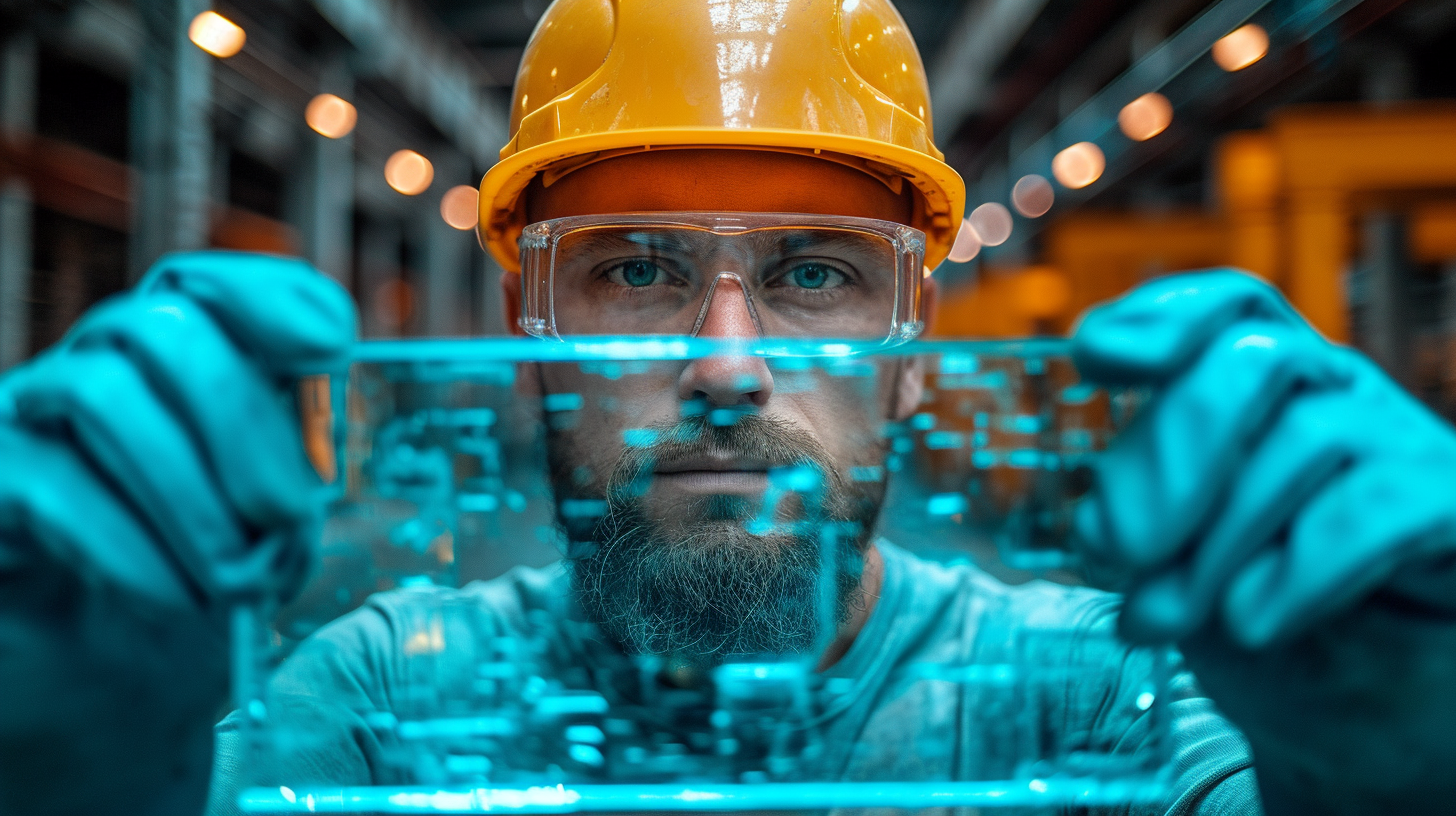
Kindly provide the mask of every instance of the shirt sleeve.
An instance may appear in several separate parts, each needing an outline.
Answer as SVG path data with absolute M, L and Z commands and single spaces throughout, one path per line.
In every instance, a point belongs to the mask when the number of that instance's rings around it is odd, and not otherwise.
M 396 664 L 397 623 L 378 603 L 371 603 L 324 628 L 303 642 L 270 679 L 266 704 L 269 723 L 262 747 L 245 751 L 239 712 L 233 712 L 216 726 L 213 776 L 207 813 L 211 816 L 238 814 L 237 798 L 245 788 L 260 785 L 357 785 L 390 783 L 390 764 L 384 761 L 388 739 L 370 725 L 371 716 L 391 711 L 390 691 L 392 667 Z
M 270 679 L 265 702 L 268 722 L 260 748 L 246 748 L 237 711 L 216 726 L 213 776 L 207 814 L 214 816 L 238 814 L 238 795 L 252 786 L 326 787 L 425 784 L 440 781 L 440 769 L 431 764 L 441 743 L 413 743 L 400 739 L 398 725 L 402 721 L 432 717 L 450 709 L 451 702 L 470 698 L 482 648 L 505 634 L 503 615 L 519 619 L 517 598 L 526 584 L 544 596 L 545 577 L 512 574 L 512 580 L 493 589 L 459 590 L 437 587 L 412 588 L 376 594 L 361 608 L 324 627 L 303 642 Z
M 1176 677 L 1172 685 L 1174 699 L 1169 706 L 1174 772 L 1173 795 L 1165 812 L 1170 816 L 1258 816 L 1262 813 L 1249 747 L 1243 735 L 1217 711 L 1211 700 L 1201 694 L 1190 674 L 1183 672 Z
M 1167 650 L 1161 670 L 1150 650 L 1127 650 L 1109 659 L 1117 662 L 1117 670 L 1108 672 L 1112 682 L 1094 699 L 1083 698 L 1079 704 L 1068 705 L 1067 713 L 1075 717 L 1077 708 L 1090 703 L 1095 711 L 1090 739 L 1094 745 L 1111 746 L 1113 753 L 1157 751 L 1170 758 L 1172 773 L 1171 788 L 1163 805 L 1135 811 L 1150 816 L 1259 816 L 1263 813 L 1254 776 L 1252 756 L 1245 736 L 1219 712 L 1201 690 L 1175 650 Z M 1087 607 L 1080 626 L 1093 633 L 1111 633 L 1115 627 L 1116 597 L 1108 595 Z M 1149 680 L 1162 670 L 1168 678 L 1161 701 L 1148 702 Z M 1068 697 L 1074 700 L 1078 692 L 1070 691 Z

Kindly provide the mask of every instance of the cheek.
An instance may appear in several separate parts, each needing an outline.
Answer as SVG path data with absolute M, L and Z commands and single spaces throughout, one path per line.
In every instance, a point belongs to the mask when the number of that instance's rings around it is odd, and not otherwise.
M 558 478 L 569 475 L 578 487 L 602 488 L 619 460 L 632 430 L 678 421 L 680 414 L 680 404 L 675 397 L 676 374 L 660 366 L 646 366 L 635 362 L 598 364 L 586 369 L 575 364 L 562 363 L 542 367 L 543 413 L 551 429 L 557 462 Z M 584 467 L 590 475 L 587 481 L 573 471 Z
M 860 376 L 839 376 L 820 371 L 813 374 L 811 386 L 783 395 L 781 413 L 793 413 L 792 419 L 807 428 L 841 469 L 857 465 L 878 465 L 883 459 L 883 428 L 886 407 L 876 377 Z

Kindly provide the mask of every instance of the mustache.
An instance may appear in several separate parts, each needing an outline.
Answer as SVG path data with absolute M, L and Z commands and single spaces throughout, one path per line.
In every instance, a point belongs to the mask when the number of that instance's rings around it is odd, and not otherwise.
M 622 498 L 641 495 L 649 487 L 654 471 L 662 468 L 671 469 L 681 463 L 702 461 L 706 459 L 738 461 L 766 469 L 806 465 L 832 480 L 835 470 L 830 454 L 815 438 L 786 421 L 757 414 L 741 414 L 730 425 L 715 425 L 700 415 L 644 427 L 632 432 L 637 444 L 629 444 L 622 453 L 608 480 L 607 496 Z

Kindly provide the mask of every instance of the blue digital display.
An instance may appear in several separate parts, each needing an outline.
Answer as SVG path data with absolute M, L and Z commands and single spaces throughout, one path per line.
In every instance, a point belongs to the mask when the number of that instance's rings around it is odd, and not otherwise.
M 224 733 L 242 757 L 239 804 L 245 812 L 553 812 L 965 807 L 1107 806 L 1156 801 L 1166 792 L 1171 754 L 1165 696 L 1176 670 L 1166 649 L 1132 649 L 1116 639 L 1106 596 L 1074 585 L 1077 559 L 1067 540 L 1079 464 L 1104 445 L 1137 406 L 1137 393 L 1110 393 L 1080 384 L 1060 341 L 925 343 L 889 349 L 836 342 L 715 343 L 707 340 L 592 338 L 582 342 L 517 340 L 363 342 L 346 383 L 335 382 L 331 431 L 339 473 L 325 534 L 323 574 L 266 629 L 267 610 L 240 610 L 235 628 L 240 704 Z M 757 403 L 696 400 L 679 388 L 693 366 L 744 365 L 805 408 L 803 424 L 814 428 L 814 399 L 840 406 L 818 433 L 828 454 L 771 424 Z M 901 417 L 884 407 L 909 365 L 924 387 Z M 759 590 L 714 585 L 763 574 L 762 609 L 724 606 Z M 686 558 L 667 587 L 647 580 Z M 731 448 L 736 457 L 718 471 L 704 460 Z M 635 528 L 679 529 L 641 541 Z M 761 572 L 734 571 L 745 557 Z

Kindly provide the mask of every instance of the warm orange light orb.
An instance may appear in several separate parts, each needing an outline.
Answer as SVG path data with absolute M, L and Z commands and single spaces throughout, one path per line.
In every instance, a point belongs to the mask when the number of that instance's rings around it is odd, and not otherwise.
M 1173 117 L 1173 108 L 1171 102 L 1160 93 L 1153 92 L 1142 95 L 1130 102 L 1122 108 L 1118 116 L 1118 124 L 1123 133 L 1129 138 L 1136 141 L 1146 141 L 1163 132 L 1171 124 Z
M 246 40 L 246 33 L 242 28 L 227 18 L 212 11 L 204 11 L 192 19 L 188 31 L 189 39 L 198 47 L 212 55 L 221 58 L 226 58 L 236 55 L 243 47 Z
M 948 256 L 949 260 L 956 263 L 964 263 L 974 259 L 979 253 L 982 247 L 982 242 L 968 219 L 964 220 L 959 231 Z
M 1046 214 L 1054 204 L 1055 194 L 1050 182 L 1040 175 L 1030 174 L 1019 179 L 1013 187 L 1011 196 L 1013 205 L 1019 213 L 1029 218 L 1035 218 Z
M 1003 205 L 993 202 L 978 205 L 966 219 L 985 246 L 999 246 L 1009 239 L 1013 229 L 1013 219 L 1008 209 Z
M 473 229 L 478 223 L 478 192 L 475 187 L 468 185 L 459 185 L 446 192 L 442 198 L 440 206 L 442 218 L 450 226 L 461 231 Z
M 1054 158 L 1052 164 L 1053 175 L 1060 184 L 1070 189 L 1080 189 L 1092 184 L 1100 177 L 1105 169 L 1105 155 L 1098 146 L 1090 142 L 1079 142 L 1068 147 L 1058 153 Z
M 390 187 L 405 195 L 417 195 L 428 189 L 433 180 L 433 166 L 424 156 L 412 150 L 403 149 L 393 153 L 386 163 L 384 171 L 385 178 Z
M 357 122 L 357 110 L 351 103 L 335 95 L 326 93 L 315 96 L 309 103 L 305 112 L 305 120 L 309 127 L 323 136 L 333 139 L 341 138 L 351 133 Z
M 1269 46 L 1268 34 L 1263 28 L 1255 24 L 1246 24 L 1217 40 L 1212 48 L 1212 56 L 1216 64 L 1226 71 L 1232 72 L 1248 67 L 1262 58 L 1267 54 Z

